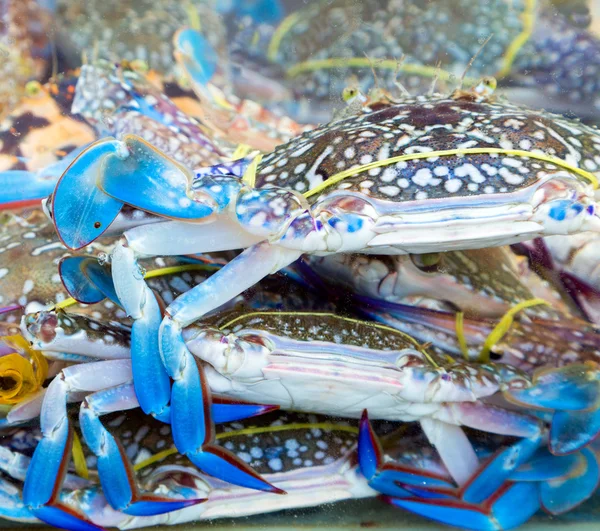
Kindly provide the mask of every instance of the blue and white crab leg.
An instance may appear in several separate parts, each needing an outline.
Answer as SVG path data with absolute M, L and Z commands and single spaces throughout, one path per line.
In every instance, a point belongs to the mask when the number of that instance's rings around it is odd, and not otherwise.
M 64 369 L 48 386 L 40 417 L 40 423 L 43 436 L 32 458 L 23 489 L 23 499 L 25 504 L 36 517 L 52 525 L 69 528 L 75 525 L 80 525 L 79 529 L 98 529 L 83 517 L 61 503 L 59 497 L 60 491 L 66 472 L 72 445 L 72 431 L 67 414 L 68 395 L 75 391 L 95 391 L 122 384 L 131 379 L 131 371 L 127 369 L 128 360 L 112 360 L 104 362 L 85 364 Z M 97 371 L 100 363 L 108 370 Z
M 180 509 L 202 502 L 202 499 L 182 500 L 169 498 L 162 496 L 140 493 L 135 481 L 133 468 L 120 442 L 105 429 L 99 419 L 100 415 L 116 411 L 121 411 L 138 406 L 133 386 L 129 382 L 123 385 L 96 393 L 87 397 L 82 404 L 80 411 L 80 424 L 84 439 L 90 448 L 98 458 L 97 465 L 100 480 L 106 497 L 111 507 L 127 514 L 140 516 L 153 515 Z
M 262 490 L 276 490 L 272 486 L 256 477 L 248 467 L 217 449 L 210 444 L 213 435 L 211 419 L 206 415 L 203 421 L 190 426 L 189 418 L 197 419 L 210 403 L 209 388 L 201 368 L 186 346 L 182 334 L 182 329 L 203 315 L 225 303 L 269 274 L 277 271 L 299 258 L 300 253 L 273 246 L 266 242 L 251 247 L 201 284 L 181 296 L 166 309 L 166 316 L 160 328 L 160 345 L 163 362 L 173 382 L 171 397 L 171 421 L 174 441 L 179 451 L 185 454 L 200 468 L 207 473 L 239 485 Z

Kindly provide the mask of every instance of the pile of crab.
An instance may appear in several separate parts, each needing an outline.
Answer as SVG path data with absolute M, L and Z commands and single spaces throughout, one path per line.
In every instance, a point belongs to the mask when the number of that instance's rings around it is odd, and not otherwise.
M 343 94 L 350 104 L 321 126 L 306 126 L 219 89 L 205 75 L 215 53 L 199 33 L 185 28 L 174 35 L 175 56 L 195 93 L 171 98 L 142 65 L 97 61 L 46 85 L 28 85 L 23 103 L 14 109 L 0 134 L 0 199 L 5 207 L 0 225 L 0 517 L 25 522 L 42 522 L 72 531 L 138 527 L 249 515 L 370 497 L 439 522 L 478 531 L 519 527 L 541 510 L 557 516 L 571 511 L 593 496 L 600 482 L 600 306 L 600 202 L 600 131 L 573 119 L 517 105 L 493 94 L 494 79 L 442 94 L 394 97 L 379 89 L 368 97 L 353 89 Z M 51 115 L 62 122 L 66 137 L 40 134 L 39 126 L 52 127 Z M 47 155 L 34 162 L 25 151 L 42 138 Z M 17 142 L 9 136 L 28 119 L 31 125 Z

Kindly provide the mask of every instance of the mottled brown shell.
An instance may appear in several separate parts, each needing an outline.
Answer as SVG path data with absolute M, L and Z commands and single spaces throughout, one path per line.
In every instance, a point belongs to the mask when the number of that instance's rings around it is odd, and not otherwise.
M 561 159 L 567 168 L 545 161 L 513 154 L 473 154 L 431 157 L 386 164 L 348 177 L 310 198 L 313 202 L 323 195 L 338 190 L 357 192 L 374 198 L 398 202 L 468 196 L 510 193 L 534 184 L 549 173 L 561 172 L 583 180 L 568 167 L 575 167 L 594 173 L 600 168 L 600 135 L 597 129 L 563 117 L 514 105 L 507 102 L 464 95 L 453 97 L 420 97 L 395 104 L 381 105 L 375 110 L 366 109 L 361 114 L 322 126 L 280 146 L 262 160 L 258 170 L 257 186 L 281 186 L 305 193 L 337 174 L 355 167 L 397 156 L 445 150 L 483 148 L 524 151 Z

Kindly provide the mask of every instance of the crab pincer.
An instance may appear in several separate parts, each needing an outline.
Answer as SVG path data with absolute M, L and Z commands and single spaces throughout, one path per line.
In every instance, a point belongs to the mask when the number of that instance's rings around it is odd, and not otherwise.
M 358 447 L 359 466 L 372 488 L 383 494 L 384 500 L 396 506 L 446 524 L 479 531 L 493 531 L 511 529 L 524 523 L 541 508 L 552 514 L 559 514 L 570 510 L 589 498 L 595 491 L 600 480 L 600 468 L 597 457 L 591 449 L 584 449 L 579 453 L 566 456 L 554 456 L 543 448 L 538 448 L 540 440 L 523 440 L 499 450 L 483 461 L 480 467 L 465 484 L 457 486 L 446 476 L 384 460 L 379 442 L 365 411 L 361 420 Z

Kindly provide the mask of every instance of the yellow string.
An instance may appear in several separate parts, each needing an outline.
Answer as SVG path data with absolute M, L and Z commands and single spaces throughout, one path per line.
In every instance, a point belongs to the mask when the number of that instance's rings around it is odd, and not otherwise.
M 277 57 L 277 53 L 284 37 L 295 24 L 299 20 L 301 19 L 301 11 L 296 11 L 285 18 L 277 28 L 273 34 L 267 50 L 267 58 L 274 63 Z
M 257 169 L 259 164 L 262 159 L 262 154 L 258 154 L 252 161 L 249 165 L 244 174 L 242 180 L 248 187 L 252 188 L 255 186 L 256 176 Z
M 246 428 L 217 434 L 215 439 L 220 440 L 245 435 L 252 435 L 304 429 L 319 429 L 358 434 L 358 428 L 353 426 L 346 426 L 322 422 L 324 423 L 295 423 L 277 426 L 255 427 Z M 179 452 L 173 447 L 162 451 L 134 465 L 134 470 L 137 471 Z
M 236 160 L 240 159 L 244 157 L 250 152 L 252 148 L 249 146 L 245 144 L 239 144 L 236 148 L 234 152 L 231 157 L 231 160 Z
M 400 63 L 397 59 L 372 59 L 365 57 L 354 57 L 350 58 L 338 57 L 319 60 L 311 60 L 298 63 L 289 68 L 286 73 L 288 77 L 292 78 L 304 72 L 327 69 L 344 68 L 354 67 L 359 68 L 371 68 L 396 71 L 420 76 L 426 78 L 437 78 L 442 81 L 452 81 L 456 76 L 450 72 L 438 68 L 424 65 Z M 476 84 L 480 80 L 477 78 L 465 78 L 462 82 L 472 85 Z
M 512 308 L 507 311 L 494 328 L 488 335 L 479 354 L 478 361 L 485 363 L 489 362 L 491 349 L 496 345 L 509 330 L 514 320 L 514 316 L 520 311 L 529 307 L 540 305 L 550 305 L 545 299 L 536 298 L 527 300 L 517 304 Z M 455 328 L 458 342 L 463 356 L 466 360 L 470 360 L 466 337 L 464 331 L 464 312 L 457 312 L 455 318 Z
M 184 9 L 188 17 L 190 28 L 200 32 L 202 31 L 202 27 L 200 17 L 198 12 L 195 8 L 191 1 L 185 1 Z
M 173 266 L 156 269 L 148 272 L 144 275 L 145 279 L 155 278 L 156 277 L 188 271 L 202 270 L 207 271 L 220 269 L 220 267 L 216 265 L 206 264 L 184 264 L 186 265 Z M 72 298 L 68 298 L 63 301 L 59 302 L 54 305 L 54 310 L 60 310 L 69 307 L 78 303 L 76 299 Z
M 85 479 L 89 479 L 89 473 L 86 462 L 81 442 L 78 435 L 74 430 L 73 434 L 72 455 L 76 474 Z
M 478 361 L 485 363 L 490 362 L 490 352 L 494 345 L 497 344 L 508 331 L 513 323 L 515 315 L 522 310 L 537 305 L 551 305 L 543 299 L 535 298 L 519 303 L 509 310 L 506 313 L 490 333 L 486 339 L 480 352 Z
M 534 23 L 534 14 L 536 6 L 536 0 L 525 0 L 525 9 L 521 17 L 523 22 L 523 30 L 512 42 L 509 46 L 504 56 L 502 67 L 496 75 L 496 77 L 503 77 L 509 74 L 515 59 L 518 53 L 521 49 L 528 41 L 532 35 Z
M 455 328 L 459 346 L 465 360 L 469 361 L 469 352 L 464 331 L 464 313 L 459 311 L 456 315 Z
M 593 174 L 581 168 L 575 167 L 563 160 L 555 157 L 523 150 L 517 150 L 498 148 L 469 148 L 467 149 L 455 149 L 407 154 L 376 161 L 355 167 L 333 175 L 312 189 L 304 193 L 304 197 L 310 197 L 321 192 L 325 189 L 332 186 L 346 178 L 380 167 L 399 162 L 430 158 L 434 157 L 485 154 L 495 154 L 529 158 L 539 160 L 550 163 L 563 168 L 576 174 L 590 181 L 594 189 L 598 189 L 598 180 Z

